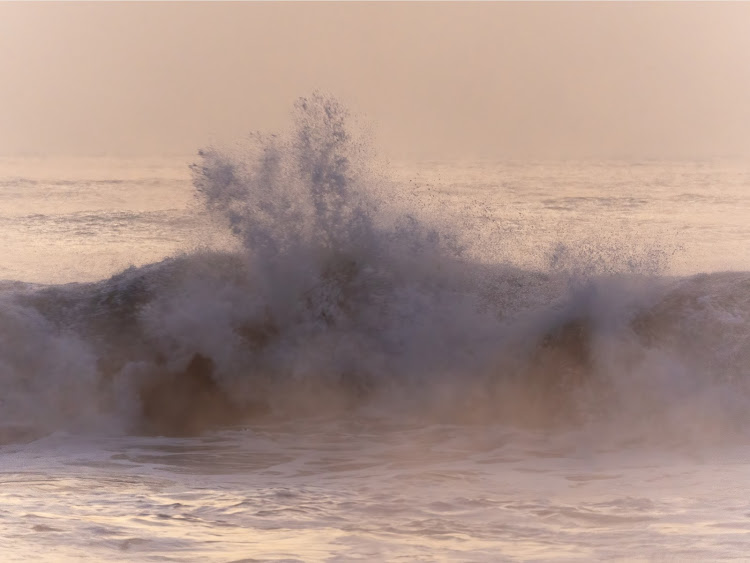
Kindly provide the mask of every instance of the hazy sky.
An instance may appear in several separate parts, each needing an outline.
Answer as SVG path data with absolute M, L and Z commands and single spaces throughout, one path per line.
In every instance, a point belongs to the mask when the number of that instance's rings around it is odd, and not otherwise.
M 126 154 L 191 153 L 212 140 L 229 140 L 251 130 L 276 130 L 286 125 L 293 100 L 316 89 L 331 93 L 374 124 L 380 152 L 398 158 L 489 157 L 679 157 L 750 156 L 750 3 L 351 3 L 15 3 L 0 3 L 0 154 Z

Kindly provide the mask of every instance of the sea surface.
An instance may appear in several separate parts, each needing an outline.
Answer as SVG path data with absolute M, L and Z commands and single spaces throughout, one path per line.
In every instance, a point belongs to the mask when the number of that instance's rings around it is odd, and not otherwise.
M 284 137 L 253 137 L 245 144 L 178 158 L 5 158 L 0 161 L 0 552 L 1 561 L 695 561 L 747 560 L 750 541 L 750 164 L 730 161 L 472 162 L 389 162 L 370 153 L 344 131 L 344 118 L 322 100 L 298 109 L 297 127 Z

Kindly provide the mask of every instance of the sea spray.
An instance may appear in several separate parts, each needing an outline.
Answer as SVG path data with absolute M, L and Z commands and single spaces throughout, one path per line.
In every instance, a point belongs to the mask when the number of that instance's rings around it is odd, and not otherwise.
M 502 241 L 486 246 L 498 251 L 479 260 L 471 251 L 471 220 L 453 223 L 404 205 L 404 188 L 376 170 L 368 146 L 349 128 L 347 111 L 332 98 L 316 94 L 296 103 L 292 131 L 280 136 L 255 135 L 234 149 L 204 148 L 192 169 L 196 192 L 221 229 L 228 229 L 237 242 L 232 250 L 203 249 L 125 271 L 98 283 L 5 289 L 3 300 L 0 352 L 5 393 L 0 425 L 48 433 L 59 429 L 106 428 L 129 432 L 191 434 L 210 428 L 272 418 L 331 417 L 368 408 L 398 416 L 477 423 L 495 421 L 554 429 L 587 426 L 612 433 L 720 435 L 744 426 L 750 313 L 750 275 L 739 273 L 676 278 L 663 275 L 671 251 L 655 242 L 649 246 L 596 235 L 580 245 L 565 241 L 537 249 L 546 266 L 535 271 L 518 267 L 502 251 Z

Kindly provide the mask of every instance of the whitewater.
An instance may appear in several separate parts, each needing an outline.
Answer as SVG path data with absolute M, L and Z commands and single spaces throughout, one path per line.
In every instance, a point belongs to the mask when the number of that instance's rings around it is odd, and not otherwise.
M 229 146 L 209 146 L 188 158 L 0 158 L 0 389 L 0 556 L 2 560 L 181 561 L 627 561 L 745 560 L 750 544 L 750 374 L 750 164 L 732 161 L 480 161 L 388 162 L 375 154 L 368 131 L 334 99 L 318 94 L 297 101 L 288 131 L 253 134 Z

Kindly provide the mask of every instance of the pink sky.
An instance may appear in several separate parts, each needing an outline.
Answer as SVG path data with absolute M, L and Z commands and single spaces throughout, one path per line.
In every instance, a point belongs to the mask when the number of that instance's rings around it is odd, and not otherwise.
M 191 153 L 212 140 L 230 140 L 252 130 L 275 130 L 285 126 L 293 100 L 316 89 L 331 93 L 372 123 L 381 153 L 398 158 L 539 158 L 560 157 L 681 158 L 750 155 L 750 3 L 241 3 L 15 3 L 0 3 L 0 154 L 140 154 Z

